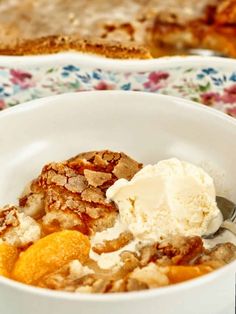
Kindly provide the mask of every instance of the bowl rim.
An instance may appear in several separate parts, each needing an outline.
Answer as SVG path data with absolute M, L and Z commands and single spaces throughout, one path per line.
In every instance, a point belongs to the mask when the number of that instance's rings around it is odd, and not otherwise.
M 101 302 L 130 301 L 134 301 L 138 298 L 147 299 L 164 295 L 170 295 L 193 288 L 196 288 L 211 282 L 218 278 L 222 277 L 227 273 L 235 272 L 236 266 L 236 261 L 234 261 L 229 264 L 208 274 L 198 278 L 170 286 L 142 291 L 111 294 L 92 294 L 72 293 L 60 291 L 55 291 L 43 288 L 31 286 L 6 278 L 0 276 L 0 285 L 6 286 L 27 293 L 43 297 L 49 297 L 55 299 L 60 299 L 78 301 Z M 58 106 L 57 100 L 60 99 L 83 97 L 87 98 L 88 96 L 96 98 L 106 96 L 107 94 L 111 94 L 115 97 L 124 96 L 128 98 L 134 95 L 148 99 L 148 98 L 165 99 L 169 99 L 173 104 L 173 102 L 187 110 L 204 111 L 210 115 L 214 116 L 232 125 L 236 128 L 236 120 L 226 114 L 198 103 L 177 97 L 142 92 L 128 91 L 121 91 L 116 90 L 112 91 L 86 91 L 82 93 L 72 93 L 57 95 L 36 99 L 7 109 L 0 112 L 0 121 L 6 117 L 27 111 L 37 109 L 37 108 L 42 109 L 49 106 Z
M 72 64 L 83 68 L 100 69 L 109 71 L 126 72 L 141 72 L 152 71 L 156 68 L 169 69 L 179 67 L 191 67 L 195 68 L 203 66 L 208 68 L 211 67 L 224 67 L 228 70 L 232 70 L 232 66 L 236 66 L 236 59 L 229 58 L 215 57 L 187 56 L 170 56 L 153 59 L 140 60 L 134 59 L 122 60 L 124 59 L 111 59 L 99 56 L 77 52 L 60 52 L 62 53 L 43 55 L 19 56 L 0 56 L 0 65 L 5 67 L 16 68 L 22 66 L 34 67 L 41 66 L 47 66 L 51 67 L 55 65 L 62 66 L 66 64 Z

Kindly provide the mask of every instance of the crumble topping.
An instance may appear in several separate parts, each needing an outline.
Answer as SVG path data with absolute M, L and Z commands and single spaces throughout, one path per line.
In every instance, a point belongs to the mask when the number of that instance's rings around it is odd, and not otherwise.
M 220 252 L 218 247 L 208 250 L 203 249 L 202 241 L 200 237 L 191 237 L 187 238 L 178 236 L 171 239 L 164 244 L 158 243 L 142 247 L 138 252 L 133 252 L 125 251 L 121 253 L 122 265 L 118 268 L 102 270 L 92 261 L 88 261 L 85 269 L 81 264 L 74 261 L 66 266 L 45 278 L 39 285 L 43 287 L 48 287 L 52 289 L 84 293 L 107 293 L 133 291 L 155 288 L 169 285 L 173 277 L 168 274 L 172 271 L 172 267 L 187 267 L 186 270 L 190 267 L 197 267 L 196 270 L 199 271 L 202 269 L 212 270 L 222 266 L 226 263 L 229 263 L 236 253 L 236 246 L 227 244 L 220 245 Z M 74 276 L 71 275 L 71 265 L 75 265 L 76 271 Z M 197 247 L 200 249 L 191 252 L 190 247 Z M 177 266 L 179 261 L 185 261 L 181 266 Z M 219 254 L 216 258 L 215 254 Z
M 112 179 L 112 175 L 109 173 L 101 172 L 97 171 L 87 170 L 85 168 L 84 173 L 84 175 L 87 181 L 90 186 L 95 187 L 101 186 L 106 182 Z
M 73 260 L 75 261 L 70 262 L 69 267 L 69 276 L 72 280 L 76 280 L 88 275 L 93 274 L 94 272 L 93 270 L 86 266 L 84 266 L 77 260 Z
M 19 225 L 19 221 L 17 215 L 17 209 L 13 206 L 5 206 L 4 208 L 0 209 L 0 236 L 2 236 L 8 229 L 12 227 L 16 227 Z
M 2 241 L 14 246 L 22 248 L 39 240 L 41 235 L 41 229 L 39 224 L 32 218 L 26 215 L 22 212 L 20 212 L 18 208 L 14 206 L 4 207 L 0 212 L 0 238 Z
M 200 263 L 206 263 L 214 261 L 217 261 L 223 264 L 227 264 L 231 262 L 236 259 L 236 247 L 234 244 L 230 243 L 221 243 L 219 244 L 218 244 L 210 250 L 206 251 L 204 255 L 199 259 Z
M 107 253 L 113 252 L 118 250 L 130 243 L 134 238 L 132 234 L 131 233 L 126 231 L 120 234 L 119 238 L 110 240 L 106 240 L 102 243 L 95 244 L 92 249 L 93 249 L 94 252 L 98 254 Z
M 151 262 L 146 266 L 142 268 L 137 268 L 131 273 L 130 278 L 135 279 L 139 282 L 146 284 L 149 288 L 154 288 L 162 286 L 165 286 L 169 284 L 169 280 L 163 269 L 159 267 L 154 263 Z
M 86 234 L 96 231 L 100 231 L 112 225 L 117 214 L 117 210 L 113 203 L 107 203 L 105 194 L 108 187 L 112 185 L 118 178 L 130 178 L 143 166 L 123 153 L 115 153 L 108 151 L 100 151 L 98 152 L 90 152 L 81 154 L 64 162 L 48 164 L 44 167 L 40 176 L 31 183 L 30 191 L 21 197 L 19 203 L 22 208 L 34 217 L 41 216 L 43 222 L 49 230 L 50 225 L 57 224 L 60 229 L 75 228 Z M 42 214 L 42 207 L 46 213 Z M 37 205 L 34 201 L 37 200 Z

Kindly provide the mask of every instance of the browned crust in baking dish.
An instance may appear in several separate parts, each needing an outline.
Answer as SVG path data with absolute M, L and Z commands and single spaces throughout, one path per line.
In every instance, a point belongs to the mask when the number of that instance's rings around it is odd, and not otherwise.
M 0 47 L 0 55 L 13 55 L 17 56 L 24 55 L 28 55 L 49 54 L 62 52 L 69 51 L 75 51 L 79 52 L 92 54 L 101 55 L 108 58 L 123 59 L 150 59 L 151 55 L 148 49 L 142 46 L 135 44 L 129 43 L 109 42 L 99 39 L 94 40 L 92 39 L 82 39 L 77 36 L 72 35 L 64 36 L 49 36 L 31 40 L 25 40 L 18 43 L 12 46 Z
M 208 49 L 219 52 L 227 56 L 236 57 L 236 0 L 222 0 L 220 1 L 215 1 L 214 5 L 212 4 L 206 7 L 204 11 L 198 18 L 180 19 L 179 16 L 172 16 L 168 14 L 164 17 L 160 15 L 156 16 L 152 32 L 152 54 L 155 55 L 178 54 L 185 54 L 190 49 Z
M 110 1 L 102 0 L 80 0 L 76 1 L 66 0 L 55 0 L 51 2 L 44 0 L 5 0 L 0 3 L 0 54 L 9 55 L 45 54 L 71 50 L 102 55 L 109 58 L 118 58 L 125 59 L 129 58 L 144 59 L 168 55 L 187 55 L 189 49 L 196 48 L 211 49 L 231 57 L 236 57 L 236 0 L 164 0 L 114 0 Z

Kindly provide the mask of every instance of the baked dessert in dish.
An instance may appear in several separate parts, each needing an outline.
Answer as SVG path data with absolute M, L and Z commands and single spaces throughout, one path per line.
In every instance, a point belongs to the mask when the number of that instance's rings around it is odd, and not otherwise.
M 191 0 L 145 0 L 117 1 L 93 0 L 89 1 L 83 0 L 76 1 L 66 0 L 55 0 L 50 2 L 43 0 L 34 1 L 30 0 L 5 0 L 0 2 L 0 42 L 1 54 L 11 54 L 15 55 L 30 54 L 51 53 L 66 50 L 74 50 L 102 54 L 108 57 L 117 58 L 145 58 L 179 54 L 188 54 L 189 49 L 199 48 L 215 50 L 231 57 L 236 57 L 236 0 L 200 0 L 196 2 Z
M 17 205 L 7 205 L 0 210 L 0 275 L 31 285 L 49 289 L 81 293 L 110 293 L 134 291 L 162 287 L 192 279 L 209 273 L 236 259 L 236 247 L 233 242 L 227 238 L 210 240 L 204 240 L 204 236 L 217 230 L 222 222 L 222 215 L 217 206 L 213 179 L 202 169 L 189 163 L 173 158 L 161 161 L 154 165 L 145 166 L 123 153 L 104 150 L 82 153 L 66 161 L 50 163 L 43 167 L 41 174 L 26 187 Z

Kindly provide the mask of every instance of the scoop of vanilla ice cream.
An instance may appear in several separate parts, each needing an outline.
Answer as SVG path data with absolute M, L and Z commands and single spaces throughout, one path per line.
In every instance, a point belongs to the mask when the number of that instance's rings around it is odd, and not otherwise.
M 122 179 L 117 180 L 107 191 L 107 197 L 109 201 L 114 201 L 119 210 L 120 220 L 135 237 L 141 240 L 151 240 L 158 241 L 169 236 L 176 235 L 192 236 L 193 235 L 206 235 L 216 231 L 222 222 L 222 215 L 216 204 L 216 196 L 213 179 L 201 168 L 187 162 L 174 158 L 161 161 L 154 165 L 147 165 L 142 169 L 129 181 Z

